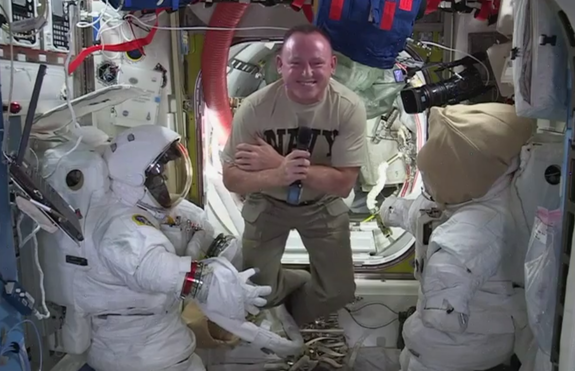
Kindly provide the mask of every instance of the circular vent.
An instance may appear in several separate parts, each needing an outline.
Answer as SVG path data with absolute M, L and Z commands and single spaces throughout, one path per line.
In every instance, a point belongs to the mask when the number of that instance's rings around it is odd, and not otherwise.
M 129 51 L 125 53 L 126 57 L 131 61 L 136 62 L 140 61 L 144 56 L 140 50 L 138 49 L 134 49 L 136 50 Z
M 552 185 L 557 185 L 560 183 L 561 179 L 561 168 L 557 165 L 552 165 L 548 167 L 547 167 L 544 175 L 547 182 Z
M 118 83 L 117 79 L 118 77 L 118 66 L 113 63 L 114 62 L 109 61 L 105 61 L 100 64 L 97 69 L 97 78 L 99 82 L 106 86 L 110 85 L 114 85 Z
M 76 191 L 77 191 L 82 188 L 84 182 L 84 178 L 83 173 L 79 170 L 76 169 L 69 172 L 66 176 L 66 184 L 71 190 Z

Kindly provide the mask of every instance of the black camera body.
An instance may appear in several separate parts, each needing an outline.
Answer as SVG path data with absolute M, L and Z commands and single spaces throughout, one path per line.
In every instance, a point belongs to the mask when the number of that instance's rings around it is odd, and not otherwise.
M 450 63 L 440 65 L 441 67 L 436 72 L 460 66 L 465 66 L 464 70 L 455 74 L 451 78 L 435 83 L 425 85 L 421 87 L 402 90 L 400 94 L 405 111 L 410 114 L 420 113 L 432 107 L 437 106 L 453 105 L 480 95 L 491 89 L 492 86 L 487 85 L 484 77 L 478 68 L 479 62 L 484 63 L 487 59 L 487 55 L 484 51 L 473 55 L 474 58 L 468 56 Z M 418 71 L 410 71 L 413 75 Z

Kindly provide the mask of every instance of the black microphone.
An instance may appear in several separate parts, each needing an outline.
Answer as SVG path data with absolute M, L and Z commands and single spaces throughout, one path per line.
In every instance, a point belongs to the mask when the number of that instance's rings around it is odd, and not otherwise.
M 298 129 L 295 149 L 309 151 L 309 148 L 312 137 L 312 129 L 306 126 L 300 126 Z M 287 204 L 298 205 L 300 200 L 302 189 L 302 184 L 299 180 L 294 182 L 289 186 L 287 196 Z

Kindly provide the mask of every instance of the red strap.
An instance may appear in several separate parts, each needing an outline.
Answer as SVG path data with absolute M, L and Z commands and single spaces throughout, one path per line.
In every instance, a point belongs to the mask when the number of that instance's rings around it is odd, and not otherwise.
M 385 30 L 391 30 L 393 25 L 394 18 L 396 9 L 396 2 L 388 0 L 386 0 L 384 6 L 383 12 L 380 24 L 380 29 Z
M 305 4 L 307 5 L 303 5 L 302 10 L 305 16 L 310 23 L 313 23 L 314 17 L 313 8 L 311 4 Z
M 329 14 L 329 19 L 338 21 L 339 19 L 340 21 L 343 13 L 343 10 L 344 0 L 332 0 L 331 2 Z M 327 0 L 322 0 L 325 1 Z
M 411 12 L 412 11 L 413 1 L 414 0 L 400 0 L 399 7 L 400 10 Z
M 313 12 L 313 8 L 311 4 L 305 4 L 305 0 L 293 0 L 291 4 L 290 4 L 292 8 L 296 11 L 298 11 L 302 10 L 307 20 L 311 23 L 313 23 L 314 16 Z
M 475 14 L 474 18 L 484 21 L 489 19 L 489 17 L 495 14 L 497 14 L 498 10 L 497 8 L 496 10 L 496 4 L 491 0 L 484 0 L 481 4 L 479 11 Z
M 134 50 L 142 50 L 144 46 L 149 45 L 153 39 L 157 31 L 158 21 L 159 17 L 158 16 L 162 10 L 157 10 L 155 23 L 150 32 L 145 37 L 141 38 L 118 44 L 106 45 L 96 45 L 83 49 L 74 59 L 69 65 L 68 72 L 71 75 L 87 57 L 95 52 L 105 50 L 103 51 L 120 52 L 126 52 Z
M 426 15 L 431 13 L 437 11 L 440 4 L 442 0 L 428 0 L 427 5 L 425 12 Z
M 293 0 L 291 3 L 291 7 L 295 9 L 294 10 L 298 11 L 301 10 L 305 3 L 305 0 Z

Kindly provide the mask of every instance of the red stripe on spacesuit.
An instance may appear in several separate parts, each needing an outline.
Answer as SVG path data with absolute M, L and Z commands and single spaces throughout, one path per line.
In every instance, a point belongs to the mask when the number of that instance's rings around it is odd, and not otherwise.
M 391 30 L 393 25 L 394 18 L 396 9 L 396 2 L 391 1 L 387 0 L 385 3 L 384 7 L 380 24 L 380 29 L 385 30 Z
M 182 287 L 181 294 L 180 294 L 182 298 L 186 298 L 190 293 L 195 282 L 195 275 L 198 267 L 198 263 L 195 261 L 193 261 L 190 268 L 190 272 L 186 273 L 184 280 L 183 286 Z
M 401 10 L 410 12 L 412 10 L 413 4 L 413 0 L 400 0 L 399 5 L 399 9 Z
M 332 0 L 331 2 L 329 14 L 329 19 L 334 20 L 341 20 L 342 14 L 343 14 L 343 10 L 344 0 Z

